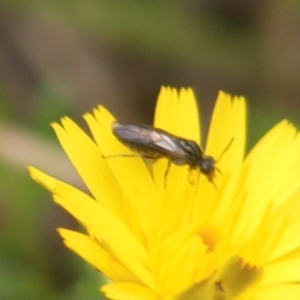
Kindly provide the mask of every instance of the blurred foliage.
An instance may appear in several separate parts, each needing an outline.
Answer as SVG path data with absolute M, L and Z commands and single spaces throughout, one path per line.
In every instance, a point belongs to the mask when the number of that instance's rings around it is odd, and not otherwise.
M 248 100 L 248 121 L 249 133 L 248 150 L 269 129 L 286 116 L 299 126 L 300 103 L 299 98 L 300 50 L 300 4 L 296 1 L 225 1 L 217 0 L 195 1 L 124 1 L 34 0 L 18 1 L 0 1 L 0 120 L 21 126 L 41 144 L 55 138 L 48 124 L 67 114 L 83 125 L 80 116 L 99 104 L 104 104 L 120 119 L 135 122 L 151 123 L 157 93 L 161 85 L 193 86 L 201 105 L 201 111 L 206 129 L 215 98 L 219 89 L 235 94 L 245 95 Z M 3 137 L 0 146 L 1 163 L 0 234 L 0 299 L 6 300 L 23 299 L 102 299 L 98 289 L 102 280 L 98 273 L 65 248 L 54 229 L 60 227 L 76 228 L 74 221 L 53 204 L 48 194 L 29 179 L 26 173 L 28 161 L 34 165 L 39 164 L 46 171 L 54 156 L 33 147 L 28 152 Z M 21 156 L 25 154 L 29 157 L 24 163 L 14 164 L 3 151 L 4 146 L 10 147 L 8 152 Z M 22 143 L 28 143 L 27 135 L 21 135 Z M 64 170 L 66 165 L 60 164 L 60 168 Z

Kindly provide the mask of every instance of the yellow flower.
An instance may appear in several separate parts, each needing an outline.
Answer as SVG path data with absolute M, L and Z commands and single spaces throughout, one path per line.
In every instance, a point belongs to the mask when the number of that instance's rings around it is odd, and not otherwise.
M 133 153 L 113 137 L 110 124 L 115 120 L 103 107 L 98 107 L 93 113 L 84 115 L 92 134 L 93 141 L 69 118 L 62 118 L 61 125 L 54 123 L 53 127 L 62 146 L 90 191 L 88 195 L 30 166 L 29 170 L 31 177 L 51 192 L 55 201 L 75 217 L 85 228 L 85 234 L 63 229 L 58 229 L 66 245 L 109 278 L 111 282 L 101 287 L 107 298 L 125 300 L 230 300 L 300 299 L 300 178 L 300 137 L 295 128 L 286 121 L 282 121 L 263 137 L 244 159 L 246 103 L 242 97 L 232 97 L 220 92 L 212 117 L 205 153 L 217 159 L 217 167 L 220 171 L 213 179 L 215 186 L 202 175 L 194 182 L 189 181 L 189 166 L 176 166 L 172 165 L 166 178 L 167 159 L 156 160 L 150 171 L 140 157 L 124 157 L 102 158 L 109 155 Z M 178 92 L 170 88 L 161 88 L 155 116 L 154 126 L 200 143 L 199 118 L 192 89 L 182 89 Z M 233 142 L 218 162 L 219 157 L 233 137 Z

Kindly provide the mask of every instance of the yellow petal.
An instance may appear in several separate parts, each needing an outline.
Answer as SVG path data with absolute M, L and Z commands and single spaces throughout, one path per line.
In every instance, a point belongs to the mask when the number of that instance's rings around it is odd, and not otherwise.
M 112 116 L 102 107 L 100 107 L 96 110 L 94 110 L 94 116 L 86 113 L 85 118 L 90 128 L 94 138 L 104 156 L 108 156 L 106 160 L 110 168 L 113 172 L 122 190 L 122 199 L 128 208 L 127 210 L 131 219 L 139 218 L 142 230 L 147 236 L 152 229 L 148 227 L 153 221 L 150 213 L 145 214 L 145 211 L 151 211 L 153 207 L 158 205 L 158 196 L 151 177 L 148 170 L 140 157 L 109 157 L 109 155 L 124 155 L 132 153 L 113 136 L 111 128 L 111 124 L 114 120 Z M 144 193 L 146 189 L 148 193 Z M 131 201 L 128 203 L 125 201 Z
M 300 282 L 300 248 L 297 249 L 278 259 L 266 265 L 263 278 L 262 278 L 261 286 L 268 286 L 280 283 L 296 282 Z
M 103 249 L 96 241 L 89 237 L 80 233 L 65 229 L 59 229 L 59 234 L 63 237 L 65 245 L 80 256 L 90 264 L 103 273 L 112 280 L 117 282 L 125 280 L 135 282 L 139 284 L 144 284 L 135 274 L 130 271 L 122 264 L 118 261 L 108 252 Z
M 300 156 L 294 154 L 300 151 L 299 135 L 295 136 L 295 128 L 285 121 L 283 121 L 276 126 L 264 136 L 262 140 L 254 147 L 245 160 L 241 176 L 241 187 L 245 192 L 240 194 L 236 199 L 238 203 L 247 192 L 247 197 L 239 213 L 239 222 L 241 226 L 236 227 L 236 235 L 246 237 L 254 232 L 263 219 L 266 212 L 271 207 L 273 209 L 282 204 L 288 199 L 292 197 L 294 193 L 300 189 L 299 175 L 300 161 Z M 249 222 L 249 216 L 256 216 L 251 218 L 251 222 Z
M 297 283 L 291 283 L 289 284 L 272 285 L 267 287 L 267 288 L 256 291 L 254 295 L 252 295 L 252 298 L 246 298 L 246 299 L 265 300 L 267 299 L 278 300 L 286 299 L 291 300 L 299 300 L 300 298 L 300 285 Z
M 111 202 L 120 199 L 122 194 L 119 186 L 105 159 L 103 159 L 98 147 L 96 145 L 73 121 L 65 117 L 62 121 L 62 126 L 56 123 L 52 124 L 52 125 L 63 148 L 85 183 L 91 192 L 97 200 L 102 201 L 109 198 Z M 100 186 L 104 181 L 105 183 Z
M 154 125 L 180 137 L 196 141 L 199 145 L 200 139 L 200 131 L 198 110 L 196 101 L 192 89 L 181 89 L 178 93 L 175 89 L 162 87 L 158 99 L 155 116 Z M 176 202 L 176 197 L 185 193 L 188 199 L 190 194 L 193 194 L 193 190 L 191 186 L 189 170 L 189 166 L 177 166 L 171 164 L 166 177 L 166 174 L 168 167 L 168 161 L 165 159 L 161 159 L 153 164 L 153 172 L 154 180 L 158 189 L 163 193 L 167 193 L 166 199 L 174 199 Z M 166 211 L 169 210 L 168 203 L 164 202 Z
M 214 110 L 211 122 L 205 154 L 213 156 L 217 162 L 216 165 L 219 171 L 214 179 L 215 186 L 209 182 L 204 176 L 201 176 L 200 187 L 197 196 L 195 197 L 196 201 L 194 205 L 192 219 L 197 225 L 201 219 L 204 220 L 213 213 L 217 223 L 228 221 L 219 219 L 224 216 L 224 211 L 231 205 L 232 197 L 232 193 L 236 191 L 236 185 L 239 178 L 240 171 L 244 154 L 245 141 L 246 111 L 244 98 L 236 98 L 231 99 L 230 95 L 220 92 Z
M 158 298 L 157 294 L 154 291 L 142 286 L 133 283 L 127 282 L 123 282 L 125 283 L 119 283 L 107 285 L 105 285 L 101 287 L 101 291 L 104 292 L 105 296 L 109 299 L 122 300 L 157 300 Z
M 95 238 L 105 250 L 109 252 L 119 260 L 123 265 L 136 274 L 149 286 L 154 287 L 154 280 L 152 275 L 147 270 L 149 263 L 149 257 L 146 251 L 136 238 L 122 222 L 112 214 L 106 208 L 83 193 L 73 188 L 59 184 L 56 191 L 56 195 L 54 195 L 54 201 L 62 206 L 70 213 L 81 223 L 85 226 L 91 236 L 95 237 Z

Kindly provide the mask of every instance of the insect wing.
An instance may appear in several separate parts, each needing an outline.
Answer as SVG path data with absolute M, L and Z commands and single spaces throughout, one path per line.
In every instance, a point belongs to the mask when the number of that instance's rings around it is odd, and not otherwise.
M 144 130 L 141 130 L 141 127 L 139 126 L 128 124 L 115 123 L 117 122 L 113 123 L 112 124 L 112 130 L 114 135 L 121 141 L 127 144 L 127 143 L 138 144 L 145 144 L 147 141 L 147 134 L 146 136 Z
M 180 142 L 181 140 L 176 136 L 174 136 L 161 129 L 157 129 L 150 126 L 140 125 L 136 125 L 121 123 L 113 123 L 112 128 L 114 134 L 119 140 L 125 144 L 130 148 L 142 154 L 143 155 L 155 158 L 162 157 L 162 156 L 167 157 L 172 160 L 184 159 L 186 155 L 184 148 Z

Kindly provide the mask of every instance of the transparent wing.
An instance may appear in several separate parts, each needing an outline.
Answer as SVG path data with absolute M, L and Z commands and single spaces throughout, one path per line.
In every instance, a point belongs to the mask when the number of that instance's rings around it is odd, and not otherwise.
M 180 138 L 169 133 L 161 129 L 154 128 L 150 126 L 140 125 L 135 125 L 123 123 L 113 123 L 112 128 L 114 135 L 122 142 L 128 146 L 128 147 L 145 155 L 153 154 L 153 157 L 163 156 L 167 157 L 172 160 L 181 159 L 185 159 L 187 154 L 186 149 L 183 143 L 184 139 Z

